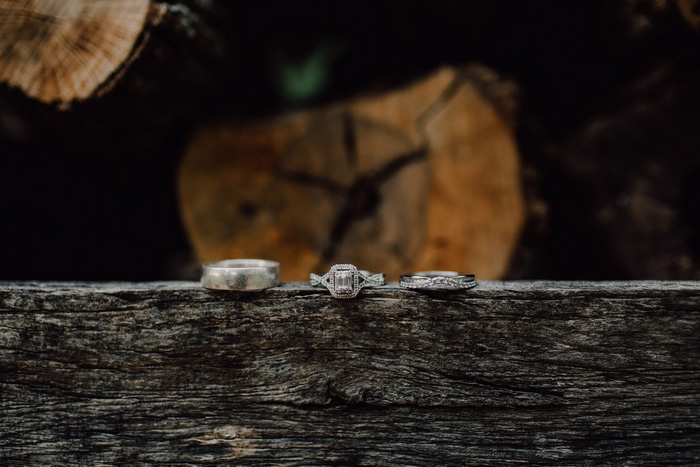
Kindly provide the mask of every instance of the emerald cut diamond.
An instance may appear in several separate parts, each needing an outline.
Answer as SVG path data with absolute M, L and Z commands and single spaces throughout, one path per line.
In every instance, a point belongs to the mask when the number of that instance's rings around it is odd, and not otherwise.
M 350 264 L 340 264 L 332 267 L 330 271 L 330 293 L 336 298 L 354 298 L 358 294 L 360 289 L 359 284 L 359 273 L 356 267 Z
M 345 294 L 347 293 L 351 293 L 352 289 L 352 271 L 338 271 L 335 275 L 335 289 L 337 293 L 341 293 Z

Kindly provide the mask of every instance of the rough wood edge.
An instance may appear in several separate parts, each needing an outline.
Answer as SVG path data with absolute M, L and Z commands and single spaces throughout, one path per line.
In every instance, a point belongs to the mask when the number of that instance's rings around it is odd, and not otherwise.
M 687 295 L 700 294 L 700 281 L 540 281 L 477 281 L 477 287 L 464 291 L 441 291 L 422 292 L 410 290 L 400 287 L 397 282 L 390 282 L 383 286 L 363 289 L 362 295 L 354 300 L 373 297 L 405 299 L 418 295 L 434 294 L 459 298 L 515 298 L 532 299 L 548 296 L 610 296 L 621 297 L 627 295 L 631 298 L 663 296 L 668 293 Z M 259 298 L 289 297 L 312 294 L 329 295 L 325 289 L 311 286 L 305 282 L 287 282 L 277 287 L 257 292 L 213 291 L 203 288 L 199 282 L 188 281 L 138 282 L 65 282 L 23 281 L 21 282 L 0 282 L 0 293 L 72 293 L 88 295 L 96 293 L 135 292 L 143 293 L 156 292 L 189 293 L 192 297 L 233 298 L 252 300 Z

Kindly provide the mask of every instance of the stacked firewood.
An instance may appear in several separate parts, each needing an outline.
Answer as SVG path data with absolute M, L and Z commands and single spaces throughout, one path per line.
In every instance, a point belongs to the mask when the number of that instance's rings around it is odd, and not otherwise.
M 309 1 L 271 8 L 218 1 L 131 0 L 118 2 L 79 0 L 0 0 L 0 150 L 8 163 L 0 178 L 2 199 L 10 201 L 2 214 L 0 278 L 29 278 L 40 261 L 63 265 L 46 271 L 46 278 L 136 278 L 187 277 L 200 261 L 237 257 L 260 257 L 283 260 L 285 280 L 302 280 L 336 262 L 349 262 L 388 273 L 389 279 L 409 270 L 446 269 L 475 273 L 479 278 L 700 278 L 700 105 L 700 2 L 693 0 L 632 0 L 566 5 L 553 0 L 529 6 L 515 0 L 484 0 L 476 2 L 361 2 L 341 14 Z M 178 262 L 176 252 L 191 247 L 192 259 Z M 131 265 L 138 261 L 149 264 L 135 277 Z M 107 258 L 114 269 L 96 270 Z

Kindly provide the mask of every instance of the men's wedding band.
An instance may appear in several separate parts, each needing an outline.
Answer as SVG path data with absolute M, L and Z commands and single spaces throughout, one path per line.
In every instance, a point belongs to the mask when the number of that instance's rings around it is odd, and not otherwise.
M 470 274 L 464 274 L 453 271 L 422 271 L 414 273 L 400 276 L 399 285 L 406 288 L 424 290 L 465 289 L 469 289 L 476 286 L 475 276 Z
M 310 274 L 310 285 L 326 287 L 334 298 L 343 299 L 355 298 L 363 287 L 378 286 L 385 284 L 385 278 L 383 273 L 372 273 L 368 271 L 359 270 L 352 264 L 336 264 L 330 268 L 329 272 L 321 276 L 314 274 Z
M 258 259 L 233 259 L 213 262 L 204 263 L 201 268 L 201 283 L 203 287 L 216 290 L 260 290 L 280 285 L 280 262 Z

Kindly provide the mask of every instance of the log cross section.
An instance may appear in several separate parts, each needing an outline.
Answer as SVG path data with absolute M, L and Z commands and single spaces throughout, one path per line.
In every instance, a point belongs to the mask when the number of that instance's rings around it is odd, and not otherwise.
M 483 282 L 469 291 L 425 293 L 398 288 L 396 283 L 363 290 L 355 300 L 334 300 L 326 290 L 295 282 L 254 294 L 211 292 L 193 283 L 0 283 L 0 460 L 8 466 L 41 465 L 400 465 L 423 466 L 468 465 L 687 465 L 700 463 L 700 282 Z

